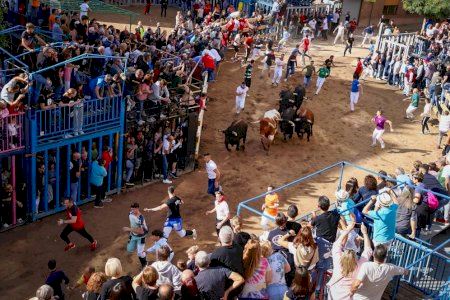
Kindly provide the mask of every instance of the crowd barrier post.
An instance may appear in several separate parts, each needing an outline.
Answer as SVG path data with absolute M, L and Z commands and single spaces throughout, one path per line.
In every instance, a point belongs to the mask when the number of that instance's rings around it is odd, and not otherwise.
M 198 125 L 196 135 L 196 139 L 195 152 L 194 156 L 196 160 L 198 160 L 199 154 L 199 150 L 200 146 L 201 136 L 203 124 L 204 113 L 204 109 L 201 109 L 199 114 L 198 121 Z M 208 86 L 208 74 L 209 73 L 205 72 L 204 83 L 203 82 L 202 93 L 203 93 L 207 94 Z

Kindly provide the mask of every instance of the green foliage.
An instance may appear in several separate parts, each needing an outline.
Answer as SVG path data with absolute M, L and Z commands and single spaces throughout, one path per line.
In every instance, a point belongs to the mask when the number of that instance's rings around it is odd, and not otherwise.
M 0 30 L 2 30 L 6 28 L 4 21 L 4 16 L 6 13 L 6 8 L 4 5 L 0 5 Z M 6 37 L 4 36 L 0 36 L 0 47 L 5 47 L 6 45 Z
M 429 18 L 438 19 L 442 19 L 446 18 L 450 16 L 450 0 L 403 0 L 403 8 L 407 11 L 411 13 L 415 13 L 422 16 Z

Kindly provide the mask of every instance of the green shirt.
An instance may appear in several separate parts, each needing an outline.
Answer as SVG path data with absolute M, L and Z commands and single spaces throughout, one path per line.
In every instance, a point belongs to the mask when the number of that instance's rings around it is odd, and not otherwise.
M 323 67 L 319 69 L 318 76 L 322 78 L 325 78 L 329 76 L 330 72 L 328 69 L 329 68 Z
M 419 100 L 420 98 L 419 93 L 413 93 L 411 97 L 411 105 L 414 107 L 418 107 L 419 105 Z

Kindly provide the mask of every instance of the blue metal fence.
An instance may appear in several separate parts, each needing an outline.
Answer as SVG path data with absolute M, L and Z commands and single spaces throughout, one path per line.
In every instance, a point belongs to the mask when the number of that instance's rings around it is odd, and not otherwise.
M 38 145 L 53 142 L 58 139 L 71 137 L 81 134 L 87 134 L 101 131 L 105 129 L 111 129 L 120 125 L 121 103 L 122 100 L 120 96 L 114 97 L 106 97 L 102 99 L 95 99 L 85 100 L 78 104 L 74 105 L 59 106 L 51 109 L 37 110 L 36 115 L 38 132 L 36 134 L 38 141 Z
M 398 234 L 396 234 L 389 253 L 389 262 L 410 270 L 408 275 L 396 279 L 391 299 L 395 299 L 399 286 L 401 280 L 420 291 L 426 295 L 433 295 L 441 297 L 440 291 L 443 291 L 443 296 L 448 295 L 448 282 L 450 278 L 450 258 L 440 253 L 439 250 L 449 243 L 450 239 L 433 249 L 431 244 L 421 240 L 411 241 Z M 329 171 L 340 166 L 340 174 L 338 182 L 338 190 L 341 186 L 345 167 L 349 166 L 373 175 L 394 181 L 395 179 L 357 165 L 344 161 L 331 165 L 305 176 L 283 185 L 272 191 L 277 192 L 300 183 Z M 239 215 L 243 209 L 247 210 L 257 215 L 266 217 L 273 221 L 272 217 L 265 215 L 260 211 L 249 206 L 250 203 L 261 199 L 268 194 L 267 192 L 260 195 L 244 200 L 238 204 L 237 213 Z M 312 214 L 311 212 L 299 217 L 296 221 L 310 221 Z M 448 200 L 450 196 L 423 189 L 422 190 L 433 193 L 438 197 Z M 354 207 L 359 207 L 363 206 L 371 199 L 364 199 Z M 330 210 L 336 209 L 336 203 L 332 203 Z M 397 181 L 397 186 L 406 184 Z M 444 297 L 438 299 L 449 299 Z

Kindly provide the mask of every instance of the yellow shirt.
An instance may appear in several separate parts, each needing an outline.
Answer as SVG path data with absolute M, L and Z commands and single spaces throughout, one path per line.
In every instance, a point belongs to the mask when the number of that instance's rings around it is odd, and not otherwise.
M 278 205 L 279 199 L 277 194 L 275 192 L 274 194 L 270 194 L 265 196 L 265 207 L 266 207 L 264 211 L 267 214 L 274 217 L 277 215 L 278 211 Z M 275 206 L 277 207 L 273 208 L 271 208 Z

